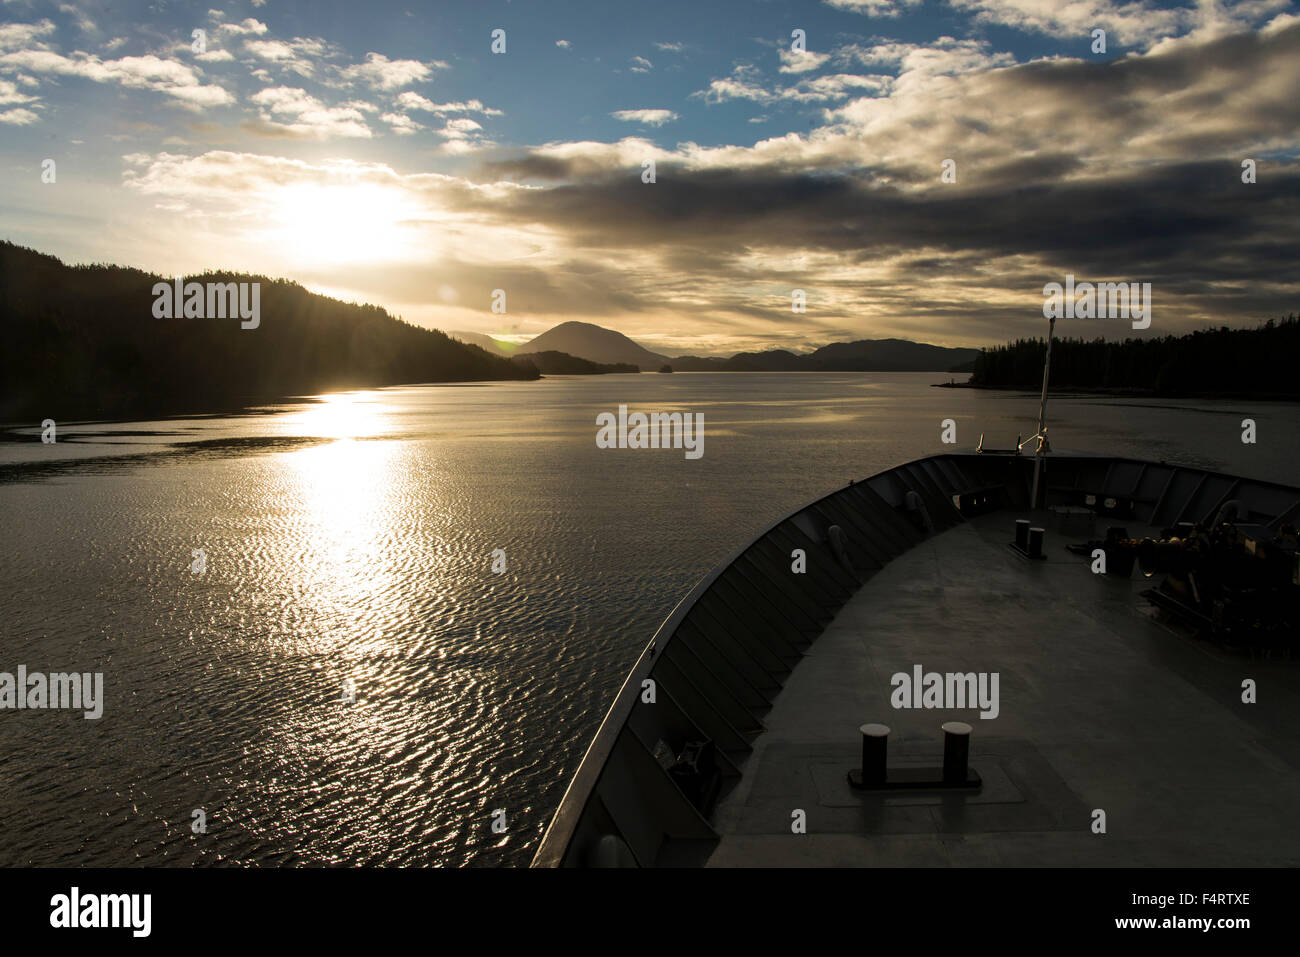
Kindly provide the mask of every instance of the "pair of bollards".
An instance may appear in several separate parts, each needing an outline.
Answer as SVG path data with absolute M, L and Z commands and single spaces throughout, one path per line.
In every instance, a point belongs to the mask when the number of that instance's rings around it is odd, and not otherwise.
M 1041 527 L 1032 527 L 1029 519 L 1018 519 L 1016 522 L 1014 547 L 1030 558 L 1043 558 L 1043 549 L 1045 529 Z
M 849 772 L 849 780 L 854 787 L 863 789 L 926 788 L 965 788 L 978 787 L 981 783 L 979 775 L 969 768 L 970 737 L 973 730 L 971 725 L 960 721 L 949 721 L 940 726 L 944 736 L 943 766 L 939 774 L 936 769 L 904 768 L 890 772 L 887 761 L 889 726 L 869 722 L 860 727 L 862 738 L 862 767 Z

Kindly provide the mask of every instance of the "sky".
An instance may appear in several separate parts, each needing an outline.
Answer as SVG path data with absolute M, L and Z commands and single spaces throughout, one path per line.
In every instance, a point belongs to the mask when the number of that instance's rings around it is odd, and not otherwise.
M 717 354 L 893 336 L 952 346 L 982 346 L 1045 333 L 1043 284 L 1066 279 L 1152 283 L 1152 335 L 1258 323 L 1300 310 L 1300 10 L 1291 0 L 1167 4 L 1105 0 L 692 0 L 688 2 L 221 2 L 0 2 L 0 237 L 75 262 L 111 262 L 176 276 L 220 268 L 286 278 L 344 300 L 375 303 L 416 324 L 524 340 L 570 318 L 609 326 L 664 354 Z M 1126 322 L 1075 320 L 1063 335 L 1138 336 Z M 1242 182 L 1245 159 L 1255 160 L 1255 183 Z

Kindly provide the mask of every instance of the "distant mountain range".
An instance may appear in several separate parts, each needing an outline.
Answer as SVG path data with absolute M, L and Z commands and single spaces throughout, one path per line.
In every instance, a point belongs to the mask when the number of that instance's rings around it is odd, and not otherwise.
M 676 371 L 917 371 L 970 372 L 979 350 L 971 348 L 951 348 L 899 339 L 863 340 L 828 344 L 810 353 L 800 354 L 781 349 L 738 353 L 728 358 L 685 356 L 672 358 L 645 348 L 621 333 L 589 323 L 568 320 L 531 340 L 514 347 L 481 334 L 456 332 L 452 334 L 498 355 L 521 356 L 544 351 L 558 352 L 599 363 L 622 363 L 634 365 L 644 372 L 657 371 L 667 363 Z
M 945 371 L 974 360 L 976 349 L 949 349 L 899 340 L 836 343 L 803 355 L 779 349 L 727 358 L 669 357 L 645 348 L 621 333 L 585 322 L 567 321 L 516 347 L 480 334 L 456 333 L 459 342 L 439 331 L 411 325 L 374 306 L 346 303 L 310 292 L 290 280 L 214 271 L 177 280 L 112 265 L 69 266 L 54 257 L 0 241 L 0 327 L 6 346 L 0 350 L 0 421 L 113 418 L 229 410 L 290 396 L 406 383 L 535 378 L 539 375 L 675 370 L 757 371 L 776 370 Z

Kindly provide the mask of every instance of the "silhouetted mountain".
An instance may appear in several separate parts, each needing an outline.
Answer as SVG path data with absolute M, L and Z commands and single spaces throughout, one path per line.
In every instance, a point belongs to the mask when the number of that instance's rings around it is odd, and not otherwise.
M 546 375 L 600 374 L 615 373 L 639 373 L 639 367 L 629 363 L 602 364 L 579 358 L 560 352 L 549 350 L 512 357 L 511 361 L 522 366 L 530 364 Z
M 960 364 L 974 361 L 980 350 L 969 348 L 951 348 L 893 338 L 878 340 L 861 340 L 845 343 L 833 343 L 815 350 L 809 357 L 818 367 L 830 371 L 947 371 Z
M 753 353 L 739 353 L 729 358 L 678 357 L 672 360 L 675 369 L 689 371 L 956 371 L 954 367 L 972 364 L 979 351 L 975 349 L 942 347 L 905 340 L 885 339 L 830 344 L 804 356 L 784 350 L 771 350 Z
M 971 348 L 950 348 L 898 339 L 868 340 L 830 344 L 810 353 L 798 354 L 782 349 L 738 353 L 730 357 L 679 356 L 671 359 L 647 349 L 621 333 L 587 322 L 569 321 L 560 324 L 518 347 L 514 355 L 521 356 L 543 351 L 554 351 L 599 363 L 630 363 L 645 371 L 655 371 L 670 363 L 676 371 L 971 371 L 979 350 Z M 500 349 L 502 344 L 478 333 L 453 333 L 492 351 L 492 347 Z
M 670 360 L 665 356 L 649 351 L 621 333 L 586 322 L 568 321 L 554 327 L 522 345 L 516 355 L 547 351 L 556 351 L 598 363 L 629 363 L 644 371 L 654 371 Z
M 480 333 L 464 331 L 450 331 L 448 335 L 465 343 L 477 346 L 490 354 L 509 358 L 518 352 L 519 344 L 496 339 L 492 336 Z
M 738 353 L 729 358 L 684 356 L 672 359 L 673 368 L 679 371 L 809 371 L 813 369 L 806 356 L 800 356 L 785 350 L 770 350 L 761 352 L 746 352 Z
M 309 292 L 294 282 L 218 272 L 185 278 L 188 283 L 260 283 L 258 327 L 242 329 L 240 318 L 155 318 L 154 284 L 172 281 L 134 269 L 106 265 L 68 266 L 54 257 L 0 241 L 0 332 L 4 338 L 0 419 L 89 418 L 226 410 L 291 395 L 402 383 L 535 378 L 537 373 L 437 332 L 411 325 L 374 306 L 345 303 Z

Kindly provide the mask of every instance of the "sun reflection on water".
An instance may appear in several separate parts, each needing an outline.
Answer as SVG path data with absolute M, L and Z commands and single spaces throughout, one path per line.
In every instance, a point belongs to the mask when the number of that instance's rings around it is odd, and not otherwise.
M 299 411 L 283 417 L 278 426 L 284 434 L 340 439 L 367 438 L 382 434 L 391 422 L 391 409 L 382 402 L 378 393 L 367 391 L 355 391 L 329 394 L 313 397 L 313 404 Z

